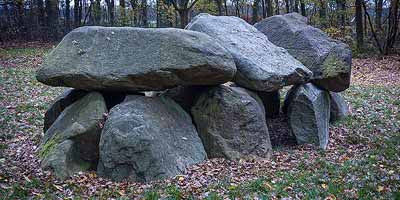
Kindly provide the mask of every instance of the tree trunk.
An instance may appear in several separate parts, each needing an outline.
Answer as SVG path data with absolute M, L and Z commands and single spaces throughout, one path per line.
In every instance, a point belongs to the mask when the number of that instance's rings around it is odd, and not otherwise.
M 142 10 L 141 8 L 142 21 L 142 25 L 143 27 L 147 27 L 147 2 L 146 0 L 142 0 L 141 2 L 141 6 Z
M 80 0 L 74 0 L 74 24 L 75 28 L 79 27 L 81 22 L 80 23 L 79 10 L 80 4 Z
M 273 16 L 273 7 L 272 0 L 266 0 L 267 6 L 267 15 L 268 17 Z M 277 7 L 278 10 L 279 8 L 279 6 L 275 6 Z
M 120 12 L 120 17 L 121 25 L 124 26 L 128 23 L 125 22 L 127 22 L 126 15 L 125 6 L 126 8 L 125 4 L 125 0 L 119 0 Z
M 252 18 L 251 23 L 254 24 L 257 22 L 258 18 L 258 13 L 259 1 L 261 0 L 254 0 L 254 2 L 252 8 Z
M 345 26 L 345 20 L 346 4 L 346 0 L 336 0 L 336 3 L 338 12 L 337 19 L 340 26 L 343 27 Z
M 306 16 L 306 10 L 304 0 L 300 0 L 301 14 L 301 15 Z
M 294 7 L 293 11 L 299 13 L 299 8 L 298 10 L 299 5 L 297 4 L 299 4 L 299 0 L 294 0 Z
M 375 25 L 377 29 L 382 29 L 382 19 L 381 21 L 382 16 L 383 4 L 383 0 L 376 0 L 375 3 L 376 7 L 375 5 L 375 15 L 376 13 L 375 21 Z
M 286 12 L 286 13 L 290 13 L 290 9 L 289 0 L 285 0 Z
M 180 28 L 184 29 L 188 23 L 189 19 L 189 11 L 186 9 L 181 9 L 177 11 L 179 12 L 178 13 L 180 18 Z
M 325 0 L 320 0 L 319 4 L 320 3 L 319 15 L 321 23 L 321 26 L 325 28 L 327 25 L 326 10 L 326 4 Z
M 399 0 L 392 0 L 391 3 L 390 8 L 388 27 L 386 43 L 384 52 L 386 55 L 390 53 L 391 48 L 393 48 L 393 46 L 396 40 L 396 38 L 398 27 L 398 8 Z
M 46 22 L 48 33 L 50 33 L 50 38 L 57 41 L 58 37 L 58 0 L 46 0 L 45 2 Z
M 224 6 L 225 14 L 227 17 L 228 13 L 227 0 L 224 0 Z
M 275 0 L 275 8 L 276 6 L 275 10 L 275 14 L 278 15 L 280 14 L 280 11 L 279 0 Z
M 355 2 L 356 14 L 355 18 L 356 24 L 356 35 L 357 47 L 360 51 L 362 49 L 363 45 L 363 27 L 362 10 L 362 0 L 356 0 Z
M 70 30 L 70 0 L 65 0 L 65 33 L 68 33 Z
M 265 0 L 263 0 L 261 1 L 262 5 L 262 17 L 265 18 L 266 18 L 267 14 L 266 13 L 266 9 Z

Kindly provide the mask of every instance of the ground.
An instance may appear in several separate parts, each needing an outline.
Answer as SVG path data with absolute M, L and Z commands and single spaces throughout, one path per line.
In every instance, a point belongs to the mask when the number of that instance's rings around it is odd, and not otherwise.
M 182 175 L 166 180 L 143 185 L 135 183 L 125 182 L 116 183 L 96 176 L 94 172 L 81 173 L 65 181 L 60 181 L 54 178 L 51 173 L 40 169 L 38 157 L 37 146 L 43 134 L 43 114 L 51 102 L 63 89 L 46 86 L 36 81 L 35 72 L 52 45 L 37 43 L 26 43 L 22 48 L 18 45 L 0 49 L 0 199 L 47 199 L 66 198 L 85 199 L 89 197 L 104 199 L 156 199 L 160 198 L 173 199 L 300 199 L 400 199 L 400 60 L 399 56 L 384 57 L 383 59 L 371 58 L 353 60 L 352 86 L 342 94 L 351 105 L 352 115 L 344 120 L 332 125 L 330 129 L 330 142 L 326 152 L 307 145 L 299 146 L 287 145 L 275 149 L 271 160 L 253 160 L 227 161 L 223 159 L 215 159 L 193 166 Z

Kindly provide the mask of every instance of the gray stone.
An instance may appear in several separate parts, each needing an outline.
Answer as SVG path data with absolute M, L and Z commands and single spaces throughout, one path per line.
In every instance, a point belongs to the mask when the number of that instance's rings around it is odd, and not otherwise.
M 276 46 L 269 41 L 265 35 L 243 20 L 239 18 L 231 16 L 214 16 L 202 13 L 196 16 L 188 25 L 186 29 L 197 31 L 205 33 L 214 38 L 230 52 L 234 59 L 238 70 L 234 79 L 237 84 L 252 90 L 261 91 L 275 91 L 284 86 L 302 83 L 307 81 L 312 76 L 312 72 L 302 64 L 291 56 L 285 49 Z
M 46 58 L 36 77 L 40 82 L 52 86 L 65 86 L 88 90 L 98 90 L 116 92 L 126 92 L 162 90 L 180 85 L 212 85 L 221 84 L 231 80 L 236 72 L 236 68 L 232 56 L 220 45 L 213 39 L 205 34 L 186 30 L 170 28 L 158 29 L 154 28 L 150 29 L 126 27 L 103 27 L 92 26 L 77 28 L 66 35 L 60 43 Z
M 64 109 L 82 97 L 87 94 L 87 92 L 82 90 L 72 89 L 66 89 L 62 94 L 57 97 L 49 107 L 49 108 L 46 112 L 44 118 L 44 125 L 43 129 L 45 133 L 46 132 L 58 117 Z
M 333 122 L 338 121 L 350 115 L 349 105 L 347 103 L 340 93 L 338 93 L 330 92 L 330 97 L 331 101 L 330 108 L 330 121 Z
M 287 104 L 287 111 L 289 126 L 296 138 L 298 144 L 314 144 L 318 146 L 322 149 L 326 149 L 329 138 L 329 129 L 330 107 L 330 101 L 329 92 L 319 89 L 311 83 L 308 84 L 296 86 L 290 89 L 292 90 L 287 94 L 290 95 L 285 103 Z
M 272 151 L 268 130 L 266 122 L 264 109 L 261 101 L 256 94 L 249 91 L 243 88 L 220 85 L 209 89 L 201 94 L 192 108 L 192 115 L 200 136 L 202 140 L 207 153 L 210 158 L 223 157 L 232 160 L 239 159 L 245 157 L 256 157 L 269 158 Z
M 257 94 L 262 101 L 264 108 L 265 108 L 266 118 L 273 118 L 279 115 L 280 111 L 280 93 L 279 91 L 276 91 L 272 92 L 257 92 Z
M 89 167 L 95 167 L 99 157 L 99 152 L 98 147 L 102 126 L 104 122 L 103 116 L 107 111 L 106 105 L 104 99 L 100 93 L 96 92 L 91 92 L 86 95 L 69 106 L 64 110 L 50 128 L 46 132 L 42 139 L 39 149 L 39 155 L 43 162 L 42 166 L 46 166 L 52 168 L 56 173 L 56 175 L 62 175 L 58 178 L 64 178 L 74 172 L 76 172 L 75 169 L 85 169 Z M 61 154 L 69 154 L 62 157 Z M 64 142 L 68 140 L 72 141 L 64 143 Z
M 183 172 L 186 167 L 202 161 L 207 158 L 203 146 L 189 115 L 177 104 L 172 99 L 165 97 L 148 97 L 135 95 L 127 96 L 123 103 L 112 108 L 103 130 L 100 142 L 100 158 L 98 168 L 98 174 L 118 181 L 127 180 L 142 182 L 147 182 L 173 176 Z
M 41 167 L 53 171 L 56 176 L 61 179 L 64 180 L 68 178 L 77 172 L 90 170 L 91 166 L 91 163 L 81 159 L 80 153 L 76 151 L 76 147 L 75 143 L 71 140 L 67 140 L 55 145 L 54 149 L 48 155 L 44 157 L 41 163 Z
M 332 39 L 324 32 L 307 24 L 307 19 L 299 14 L 297 13 L 289 13 L 291 14 L 278 15 L 270 17 L 259 22 L 254 25 L 255 27 L 266 35 L 270 41 L 276 45 L 287 49 L 291 55 L 301 62 L 313 72 L 313 81 L 317 86 L 330 91 L 339 92 L 348 88 L 350 84 L 351 66 L 352 56 L 351 49 L 345 44 L 337 40 Z

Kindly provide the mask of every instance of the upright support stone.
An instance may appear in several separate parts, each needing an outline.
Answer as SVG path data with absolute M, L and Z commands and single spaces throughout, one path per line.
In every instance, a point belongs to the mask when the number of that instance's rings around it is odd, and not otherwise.
M 44 124 L 43 128 L 44 132 L 46 132 L 62 112 L 63 110 L 73 103 L 87 94 L 87 92 L 82 90 L 74 89 L 66 89 L 64 92 L 55 99 L 46 112 L 44 118 Z
M 255 157 L 270 158 L 272 149 L 265 117 L 264 109 L 261 101 L 254 92 L 238 87 L 230 87 L 221 85 L 210 88 L 202 93 L 196 101 L 192 109 L 193 120 L 195 123 L 207 153 L 210 158 L 222 157 L 227 159 L 234 160 L 246 157 Z
M 296 138 L 298 144 L 304 144 L 306 143 L 318 145 L 322 149 L 326 149 L 328 144 L 329 136 L 330 103 L 329 93 L 316 87 L 311 83 L 306 84 L 293 87 L 289 93 L 290 97 L 287 98 L 287 113 L 289 121 L 289 125 Z
M 332 122 L 334 122 L 342 119 L 349 115 L 350 115 L 349 105 L 347 103 L 340 93 L 338 93 L 330 92 L 331 101 L 330 120 Z

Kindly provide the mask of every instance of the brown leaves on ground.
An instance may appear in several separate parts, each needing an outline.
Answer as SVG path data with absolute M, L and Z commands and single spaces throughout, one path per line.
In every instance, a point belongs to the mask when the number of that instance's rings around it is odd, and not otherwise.
M 384 57 L 380 59 L 375 57 L 362 59 L 353 59 L 352 78 L 352 84 L 354 83 L 362 85 L 378 85 L 382 86 L 399 85 L 400 83 L 400 56 L 399 55 L 395 56 L 390 56 Z

